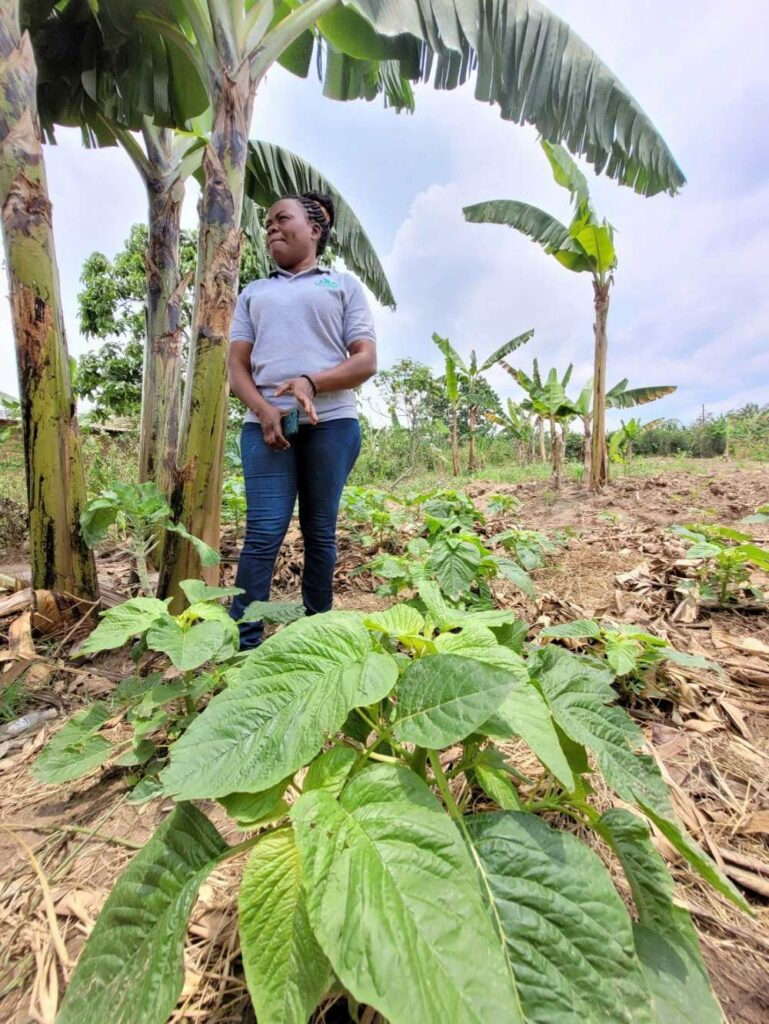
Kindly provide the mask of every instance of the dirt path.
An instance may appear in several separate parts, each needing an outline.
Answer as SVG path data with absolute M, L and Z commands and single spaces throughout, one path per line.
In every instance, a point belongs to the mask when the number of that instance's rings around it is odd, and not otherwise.
M 556 496 L 543 484 L 472 484 L 466 490 L 482 507 L 491 493 L 513 494 L 523 502 L 516 521 L 529 529 L 572 532 L 570 541 L 551 567 L 534 572 L 539 597 L 535 605 L 503 585 L 496 596 L 517 608 L 532 626 L 595 615 L 641 624 L 686 650 L 705 654 L 723 664 L 727 677 L 720 682 L 711 674 L 678 674 L 665 694 L 639 701 L 633 709 L 670 781 L 677 810 L 692 833 L 742 889 L 756 911 L 753 920 L 736 912 L 699 882 L 669 848 L 665 849 L 674 870 L 678 897 L 692 912 L 728 1024 L 764 1024 L 769 1018 L 769 734 L 769 618 L 766 614 L 704 613 L 688 623 L 673 619 L 675 604 L 665 574 L 683 548 L 667 529 L 671 524 L 698 521 L 733 524 L 769 498 L 769 469 L 737 472 L 720 462 L 709 477 L 684 474 L 620 481 L 605 495 L 588 498 L 580 487 L 568 486 Z M 0 760 L 0 816 L 14 834 L 0 833 L 3 878 L 0 888 L 0 1020 L 19 1022 L 52 1020 L 61 979 L 68 977 L 72 967 L 58 959 L 38 881 L 19 839 L 33 851 L 49 882 L 51 907 L 70 960 L 75 960 L 116 876 L 170 808 L 170 802 L 136 807 L 126 804 L 127 783 L 117 769 L 59 788 L 39 786 L 29 775 L 29 764 L 50 733 L 48 726 L 18 751 Z M 238 953 L 232 898 L 232 867 L 214 874 L 195 909 L 186 956 L 185 992 L 174 1021 L 195 1019 L 212 1024 L 253 1020 L 243 980 L 230 968 Z M 82 675 L 60 670 L 44 680 L 36 696 L 39 705 L 70 709 L 102 696 L 131 670 L 126 655 L 116 655 Z M 337 603 L 344 608 L 373 608 L 389 603 L 376 596 L 370 577 L 349 575 L 365 558 L 358 549 L 341 539 Z M 284 597 L 298 594 L 302 543 L 292 534 L 277 569 L 278 590 Z M 105 578 L 116 590 L 127 581 L 127 565 L 115 556 L 101 561 Z M 769 531 L 755 535 L 769 543 Z M 491 522 L 489 534 L 504 524 Z

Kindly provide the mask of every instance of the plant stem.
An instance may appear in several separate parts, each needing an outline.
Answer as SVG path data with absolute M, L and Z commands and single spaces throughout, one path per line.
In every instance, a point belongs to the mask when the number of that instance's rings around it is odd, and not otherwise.
M 462 814 L 452 794 L 441 765 L 438 751 L 429 748 L 427 753 L 435 778 L 436 784 L 450 814 L 462 826 Z

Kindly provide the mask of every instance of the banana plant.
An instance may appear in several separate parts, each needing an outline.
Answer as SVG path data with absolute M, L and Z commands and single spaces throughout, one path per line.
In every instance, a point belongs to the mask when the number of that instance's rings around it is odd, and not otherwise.
M 577 407 L 568 397 L 565 390 L 570 380 L 573 368 L 571 363 L 560 380 L 556 368 L 551 368 L 543 383 L 536 358 L 531 378 L 522 370 L 511 367 L 507 362 L 502 364 L 528 395 L 523 405 L 529 408 L 541 423 L 548 422 L 550 426 L 552 477 L 553 486 L 556 490 L 560 489 L 562 460 L 565 449 L 565 437 L 569 421 L 579 414 Z
M 624 409 L 633 408 L 655 401 L 674 392 L 678 386 L 652 386 L 637 388 L 627 388 L 628 381 L 626 377 L 606 392 L 606 408 Z M 584 429 L 583 456 L 586 474 L 590 473 L 591 457 L 591 442 L 593 414 L 592 410 L 593 382 L 591 377 L 582 390 L 575 404 Z
M 638 440 L 643 433 L 656 428 L 664 421 L 660 418 L 642 424 L 638 418 L 632 418 L 626 422 L 621 420 L 621 428 L 613 433 L 609 443 L 609 457 L 612 462 L 619 463 L 625 463 L 632 460 L 634 441 Z
M 86 546 L 80 526 L 80 514 L 86 499 L 85 480 L 71 379 L 42 145 L 38 121 L 36 67 L 28 34 L 22 30 L 18 0 L 0 0 L 0 199 L 6 267 L 17 356 L 29 517 L 30 555 L 33 588 L 63 592 L 92 601 L 99 595 L 93 554 Z
M 501 412 L 486 411 L 485 416 L 488 421 L 502 428 L 502 433 L 516 443 L 519 464 L 525 464 L 534 460 L 534 442 L 533 415 L 523 407 L 523 403 L 515 403 L 509 396 L 506 401 L 506 409 Z
M 617 261 L 614 243 L 614 227 L 605 219 L 599 222 L 592 205 L 585 177 L 564 148 L 543 139 L 541 145 L 550 164 L 556 183 L 569 191 L 574 210 L 572 222 L 567 226 L 546 212 L 530 204 L 511 200 L 494 200 L 465 207 L 463 211 L 466 220 L 476 223 L 490 223 L 507 225 L 529 237 L 571 271 L 589 274 L 592 278 L 595 316 L 594 329 L 593 424 L 589 484 L 592 491 L 602 489 L 608 481 L 605 436 L 607 329 L 610 293 Z
M 482 374 L 497 364 L 513 351 L 528 341 L 535 334 L 533 329 L 523 333 L 507 342 L 496 350 L 479 366 L 475 350 L 471 350 L 469 362 L 465 362 L 453 347 L 449 340 L 433 333 L 433 340 L 446 359 L 447 387 L 449 374 L 453 374 L 456 396 L 452 404 L 454 428 L 456 434 L 456 408 L 458 401 L 458 380 L 462 380 L 467 388 L 469 400 L 468 421 L 469 438 L 468 451 L 468 472 L 473 473 L 476 468 L 476 437 L 481 398 L 479 383 Z M 458 454 L 455 462 L 458 466 Z

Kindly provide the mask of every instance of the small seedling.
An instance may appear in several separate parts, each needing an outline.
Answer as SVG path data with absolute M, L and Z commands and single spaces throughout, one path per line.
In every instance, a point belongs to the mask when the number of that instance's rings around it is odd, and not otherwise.
M 700 591 L 704 597 L 715 600 L 722 606 L 738 600 L 745 591 L 759 600 L 764 600 L 764 593 L 749 582 L 753 568 L 769 570 L 769 551 L 753 543 L 750 535 L 725 526 L 717 525 L 690 524 L 683 526 L 673 526 L 670 531 L 693 543 L 686 553 L 686 558 L 701 561 L 698 576 Z

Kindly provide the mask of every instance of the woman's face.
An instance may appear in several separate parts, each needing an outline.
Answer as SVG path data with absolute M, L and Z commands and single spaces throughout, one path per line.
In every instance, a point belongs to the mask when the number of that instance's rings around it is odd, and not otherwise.
M 308 259 L 315 258 L 317 244 L 321 231 L 320 226 L 310 221 L 304 209 L 295 199 L 281 199 L 269 209 L 266 225 L 266 239 L 268 251 L 277 265 L 284 269 L 289 269 Z

